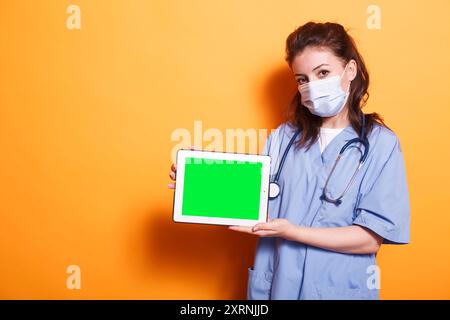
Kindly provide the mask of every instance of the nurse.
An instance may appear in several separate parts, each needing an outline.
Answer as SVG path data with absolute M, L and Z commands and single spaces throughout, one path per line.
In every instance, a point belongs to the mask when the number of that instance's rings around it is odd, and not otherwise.
M 363 60 L 352 39 L 340 24 L 310 22 L 294 30 L 286 39 L 286 60 L 298 84 L 298 90 L 291 103 L 293 110 L 291 118 L 277 128 L 267 139 L 263 154 L 283 154 L 291 138 L 295 139 L 286 157 L 278 182 L 280 194 L 268 202 L 269 221 L 251 227 L 229 226 L 233 230 L 259 236 L 253 266 L 248 269 L 247 299 L 379 299 L 379 293 L 377 277 L 375 256 L 382 244 L 405 244 L 409 242 L 410 207 L 403 156 L 398 138 L 384 123 L 378 113 L 364 114 L 361 109 L 366 103 L 368 96 L 369 75 Z M 368 142 L 365 147 L 363 143 L 354 143 L 336 160 L 342 147 L 350 140 L 358 137 Z M 366 148 L 369 152 L 359 171 L 355 171 Z M 331 201 L 343 195 L 340 201 Z M 176 169 L 172 166 L 172 179 Z

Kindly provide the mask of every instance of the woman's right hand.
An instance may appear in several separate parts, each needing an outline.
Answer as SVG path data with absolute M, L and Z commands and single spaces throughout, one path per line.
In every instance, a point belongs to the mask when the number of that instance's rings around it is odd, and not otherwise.
M 175 182 L 173 183 L 169 183 L 168 186 L 169 189 L 175 189 L 176 181 L 175 183 L 176 177 L 176 164 L 174 163 L 172 163 L 171 168 L 171 172 L 170 170 L 169 177 Z M 195 146 L 191 146 L 190 149 L 191 150 L 201 150 L 201 148 L 196 148 Z
M 174 163 L 172 163 L 171 168 L 171 170 L 169 174 L 170 178 L 174 181 L 176 180 L 176 164 Z M 175 184 L 177 183 L 173 182 L 175 183 L 169 183 L 168 186 L 169 189 L 175 189 Z

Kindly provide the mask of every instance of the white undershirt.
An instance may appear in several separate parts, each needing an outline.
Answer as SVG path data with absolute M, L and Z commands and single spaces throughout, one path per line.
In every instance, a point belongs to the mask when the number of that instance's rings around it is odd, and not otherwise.
M 336 128 L 338 129 L 332 128 L 320 128 L 319 139 L 320 149 L 321 153 L 322 153 L 326 146 L 345 128 Z

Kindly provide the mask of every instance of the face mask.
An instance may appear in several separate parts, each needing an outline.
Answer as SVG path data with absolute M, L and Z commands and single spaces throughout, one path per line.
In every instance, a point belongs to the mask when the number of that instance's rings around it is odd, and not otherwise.
M 350 87 L 350 83 L 347 92 L 344 92 L 341 87 L 341 80 L 348 64 L 347 64 L 340 76 L 338 75 L 328 78 L 313 81 L 303 84 L 298 87 L 303 105 L 309 109 L 311 113 L 321 117 L 330 117 L 339 113 L 344 107 L 349 95 Z

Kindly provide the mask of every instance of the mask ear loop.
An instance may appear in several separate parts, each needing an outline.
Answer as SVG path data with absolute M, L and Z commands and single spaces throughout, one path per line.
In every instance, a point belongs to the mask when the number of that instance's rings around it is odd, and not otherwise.
M 344 74 L 349 63 L 349 61 L 345 66 L 342 73 L 341 73 L 340 77 L 342 80 L 343 74 Z
M 352 80 L 349 80 L 349 83 L 348 88 L 346 92 L 346 97 L 344 102 L 344 106 L 347 103 L 350 93 L 351 84 Z M 347 67 L 349 63 L 347 63 L 340 77 L 340 81 L 342 81 L 343 74 L 344 74 Z
M 349 65 L 349 61 L 344 68 L 344 69 L 340 77 L 342 81 L 342 78 L 345 72 L 348 65 Z M 350 91 L 351 84 L 352 80 L 349 80 L 349 83 L 348 88 L 346 94 L 349 95 Z

